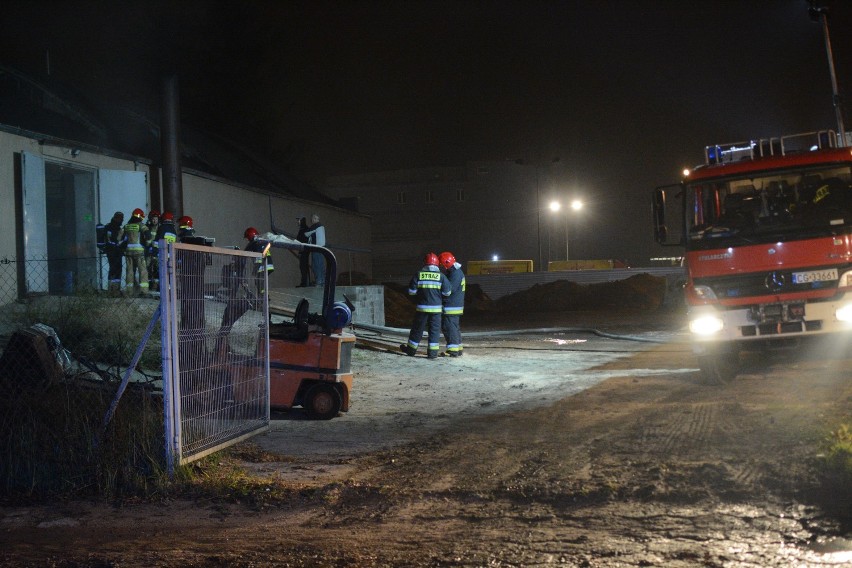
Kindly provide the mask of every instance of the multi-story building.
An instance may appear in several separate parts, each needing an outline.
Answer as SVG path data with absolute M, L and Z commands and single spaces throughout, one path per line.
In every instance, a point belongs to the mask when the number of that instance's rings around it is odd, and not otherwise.
M 425 252 L 451 251 L 461 260 L 516 259 L 533 260 L 535 270 L 546 269 L 547 261 L 565 259 L 567 228 L 564 208 L 561 214 L 553 214 L 546 206 L 554 199 L 565 203 L 570 195 L 559 160 L 543 165 L 530 164 L 519 161 L 471 162 L 462 167 L 437 167 L 370 173 L 329 178 L 323 191 L 343 204 L 372 218 L 373 279 L 377 281 L 405 279 L 417 268 Z

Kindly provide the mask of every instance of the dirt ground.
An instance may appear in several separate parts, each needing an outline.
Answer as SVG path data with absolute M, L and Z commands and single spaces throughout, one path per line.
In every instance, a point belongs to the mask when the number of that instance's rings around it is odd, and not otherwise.
M 852 361 L 825 352 L 747 360 L 743 373 L 729 386 L 704 386 L 680 328 L 680 315 L 667 313 L 620 315 L 592 312 L 520 318 L 510 323 L 496 316 L 464 319 L 465 357 L 433 361 L 360 348 L 354 355 L 355 382 L 350 413 L 327 422 L 304 421 L 297 412 L 276 414 L 270 432 L 251 441 L 244 466 L 286 488 L 286 499 L 265 500 L 260 496 L 227 502 L 204 499 L 111 505 L 83 502 L 0 509 L 0 564 L 7 566 L 679 566 L 805 566 L 852 565 L 850 529 L 839 521 L 829 505 L 850 499 L 850 494 L 822 495 L 816 476 L 820 442 L 831 428 L 852 419 Z M 589 333 L 593 328 L 643 341 L 625 340 Z M 496 329 L 547 328 L 552 331 L 495 333 Z

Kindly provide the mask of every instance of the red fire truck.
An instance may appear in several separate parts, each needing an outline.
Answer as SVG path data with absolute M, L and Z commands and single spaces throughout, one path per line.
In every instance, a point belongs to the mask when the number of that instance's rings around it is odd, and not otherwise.
M 681 183 L 657 188 L 653 194 L 654 236 L 658 243 L 685 247 L 686 286 L 685 293 L 694 351 L 705 380 L 715 383 L 730 381 L 738 374 L 741 351 L 794 346 L 809 337 L 841 336 L 852 328 L 852 149 L 840 146 L 834 131 L 821 131 L 782 137 L 706 146 L 704 164 L 685 172 Z M 667 217 L 677 222 L 667 226 Z

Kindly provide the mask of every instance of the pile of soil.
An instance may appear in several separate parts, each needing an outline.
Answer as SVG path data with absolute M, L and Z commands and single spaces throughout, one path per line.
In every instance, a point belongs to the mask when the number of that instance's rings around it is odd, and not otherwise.
M 619 281 L 585 285 L 563 280 L 536 285 L 529 289 L 510 294 L 494 301 L 477 285 L 468 285 L 465 297 L 465 310 L 467 314 L 479 312 L 532 313 L 590 310 L 610 310 L 619 309 L 650 312 L 658 310 L 663 304 L 666 291 L 666 279 L 646 274 L 639 274 Z M 385 325 L 392 327 L 407 327 L 411 325 L 415 310 L 414 300 L 408 295 L 406 287 L 398 284 L 385 283 Z

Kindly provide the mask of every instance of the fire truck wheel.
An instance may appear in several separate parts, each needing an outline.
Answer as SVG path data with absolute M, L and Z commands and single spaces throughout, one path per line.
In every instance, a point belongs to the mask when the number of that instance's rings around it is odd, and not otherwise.
M 704 355 L 698 356 L 698 362 L 702 377 L 705 383 L 709 385 L 717 385 L 729 383 L 735 378 L 739 370 L 739 351 L 735 349 L 719 349 L 711 351 Z
M 313 419 L 324 420 L 328 420 L 338 415 L 342 407 L 342 398 L 339 392 L 330 384 L 318 383 L 311 387 L 306 393 L 304 407 L 309 417 Z

